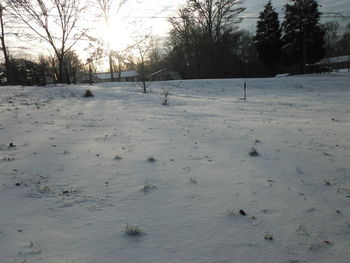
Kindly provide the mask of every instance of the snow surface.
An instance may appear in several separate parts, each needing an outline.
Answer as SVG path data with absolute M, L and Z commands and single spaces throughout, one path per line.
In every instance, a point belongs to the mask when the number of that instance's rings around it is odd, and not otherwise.
M 350 260 L 350 74 L 338 74 L 247 80 L 247 101 L 241 100 L 244 79 L 175 81 L 152 83 L 147 94 L 141 93 L 141 88 L 134 83 L 105 83 L 94 86 L 80 85 L 41 87 L 0 87 L 0 263 L 62 263 L 169 262 L 173 263 L 276 262 L 323 262 L 344 263 Z M 139 236 L 128 235 L 125 230 L 126 225 L 139 227 L 142 232 Z M 170 89 L 169 106 L 162 106 L 162 91 Z M 82 98 L 86 89 L 91 89 L 96 97 Z M 260 156 L 249 155 L 253 147 Z M 152 156 L 156 161 L 147 161 Z

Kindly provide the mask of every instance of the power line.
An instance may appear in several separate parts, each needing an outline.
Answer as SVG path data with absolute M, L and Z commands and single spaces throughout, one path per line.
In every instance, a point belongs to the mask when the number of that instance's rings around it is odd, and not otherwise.
M 142 19 L 166 19 L 175 18 L 179 19 L 182 17 L 176 16 L 133 16 L 131 17 L 126 17 L 124 18 Z M 321 18 L 337 18 L 348 19 L 350 18 L 350 14 L 348 15 L 338 14 L 340 15 L 327 15 L 329 14 L 322 15 L 321 13 Z M 238 19 L 259 19 L 259 16 L 237 16 Z

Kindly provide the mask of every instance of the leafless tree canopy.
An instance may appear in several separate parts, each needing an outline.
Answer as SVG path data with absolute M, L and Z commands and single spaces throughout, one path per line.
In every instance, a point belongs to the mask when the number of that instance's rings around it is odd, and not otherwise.
M 179 9 L 177 17 L 170 18 L 169 21 L 172 25 L 172 29 L 170 33 L 170 42 L 171 48 L 175 53 L 183 52 L 183 59 L 185 62 L 187 74 L 196 77 L 212 76 L 213 77 L 217 75 L 214 71 L 225 71 L 218 68 L 223 65 L 223 61 L 228 60 L 227 48 L 232 42 L 233 35 L 238 29 L 237 24 L 241 21 L 237 16 L 245 10 L 241 5 L 243 1 L 239 0 L 188 0 L 183 8 Z
M 237 26 L 236 24 L 241 21 L 237 18 L 238 15 L 246 9 L 239 5 L 244 1 L 238 0 L 188 0 L 188 11 L 193 14 L 196 22 L 201 25 L 203 29 L 207 31 L 209 37 L 213 41 L 217 41 L 222 35 L 228 31 L 236 30 Z
M 7 3 L 11 11 L 12 15 L 24 24 L 42 40 L 48 43 L 52 47 L 57 58 L 59 66 L 58 73 L 58 81 L 61 82 L 63 78 L 63 62 L 65 53 L 71 49 L 82 36 L 85 30 L 77 28 L 77 23 L 84 9 L 82 1 L 76 0 L 14 0 L 8 0 Z
M 97 3 L 101 11 L 106 24 L 108 25 L 109 23 L 110 18 L 113 13 L 116 15 L 119 11 L 122 6 L 128 1 L 126 0 L 121 0 L 117 1 L 113 0 L 96 0 Z M 115 10 L 114 10 L 113 6 L 114 4 L 116 5 Z
M 134 48 L 135 48 L 137 52 L 139 57 L 140 75 L 143 91 L 145 94 L 147 91 L 146 79 L 145 72 L 145 65 L 147 58 L 148 53 L 152 47 L 152 41 L 153 43 L 152 37 L 150 33 L 144 35 L 138 36 L 135 40 Z
M 8 80 L 9 83 L 12 84 L 12 76 L 10 72 L 10 60 L 5 39 L 5 27 L 4 14 L 5 8 L 0 2 L 0 26 L 1 30 L 0 34 L 1 48 L 3 52 L 5 63 L 6 73 Z

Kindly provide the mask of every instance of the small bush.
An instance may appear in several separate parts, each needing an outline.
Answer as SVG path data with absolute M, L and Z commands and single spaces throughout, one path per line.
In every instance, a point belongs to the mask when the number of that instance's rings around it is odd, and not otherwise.
M 240 211 L 239 209 L 239 214 L 243 216 L 246 216 L 247 215 L 245 211 L 241 209 Z
M 268 233 L 264 236 L 265 241 L 266 240 L 273 240 L 273 235 Z
M 145 232 L 142 229 L 135 225 L 133 225 L 127 224 L 124 231 L 128 236 L 139 236 L 143 234 Z
M 142 189 L 142 192 L 147 193 L 154 189 L 156 189 L 156 185 L 155 187 L 154 185 L 149 183 L 145 183 Z
M 249 155 L 255 157 L 260 155 L 255 148 L 256 147 L 252 147 L 251 152 L 250 150 Z
M 86 98 L 90 97 L 94 97 L 93 92 L 92 94 L 91 90 L 87 89 L 89 90 L 86 90 L 84 95 L 82 96 Z
M 165 88 L 163 88 L 162 91 L 162 93 L 161 93 L 163 97 L 163 101 L 162 105 L 164 106 L 168 106 L 169 105 L 168 101 L 168 97 L 170 93 L 170 90 Z
M 122 160 L 122 157 L 118 155 L 117 154 L 114 158 L 114 160 L 118 160 L 116 161 Z
M 13 157 L 5 157 L 1 160 L 6 161 L 13 161 L 16 159 Z
M 327 180 L 324 180 L 325 185 L 326 185 L 330 186 L 331 184 L 330 180 L 329 179 L 325 179 Z
M 156 160 L 154 157 L 149 157 L 147 160 L 147 161 L 152 163 L 157 161 Z
M 195 178 L 191 177 L 190 180 L 191 183 L 196 184 L 197 184 L 197 180 Z

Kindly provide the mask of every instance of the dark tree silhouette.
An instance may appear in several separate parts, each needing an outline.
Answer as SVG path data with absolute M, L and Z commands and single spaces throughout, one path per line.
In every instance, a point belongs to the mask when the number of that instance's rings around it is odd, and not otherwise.
M 263 11 L 260 13 L 258 23 L 257 21 L 256 40 L 256 46 L 259 57 L 263 63 L 267 73 L 269 74 L 273 74 L 277 73 L 281 58 L 282 47 L 281 34 L 280 24 L 278 18 L 278 13 L 274 9 L 270 0 L 265 6 Z
M 40 0 L 23 0 L 17 1 L 7 0 L 7 4 L 13 16 L 23 23 L 42 40 L 49 44 L 53 50 L 58 62 L 58 74 L 57 78 L 58 82 L 63 82 L 65 69 L 64 66 L 64 61 L 65 55 L 81 38 L 84 34 L 86 30 L 82 30 L 77 28 L 78 21 L 81 16 L 84 9 L 80 0 L 50 0 L 46 1 Z
M 226 68 L 232 61 L 228 52 L 231 48 L 233 35 L 238 29 L 237 25 L 240 21 L 238 15 L 245 10 L 241 5 L 242 1 L 232 0 L 188 0 L 183 8 L 179 9 L 178 16 L 169 20 L 172 26 L 170 42 L 169 44 L 172 54 L 183 58 L 186 69 L 184 70 L 185 76 L 198 78 L 209 77 L 225 77 L 225 73 L 230 71 Z
M 12 70 L 10 59 L 10 57 L 6 43 L 6 39 L 5 24 L 6 22 L 4 18 L 5 7 L 4 5 L 0 3 L 0 30 L 1 30 L 0 34 L 1 48 L 3 52 L 4 58 L 5 63 L 4 63 L 6 71 L 6 75 L 7 83 L 10 84 L 14 84 L 13 74 L 11 68 Z
M 299 63 L 300 69 L 300 73 L 306 73 L 306 64 L 312 64 L 323 58 L 325 50 L 324 49 L 324 32 L 320 23 L 320 13 L 318 9 L 319 5 L 316 0 L 289 0 L 290 3 L 287 3 L 284 7 L 284 11 L 285 17 L 282 25 L 283 31 L 283 35 L 282 39 L 284 44 L 285 63 L 289 65 L 295 65 Z

